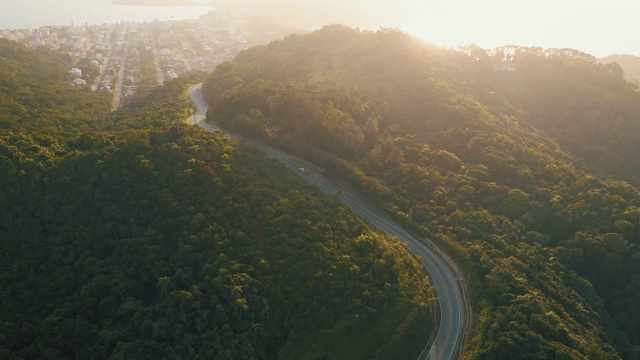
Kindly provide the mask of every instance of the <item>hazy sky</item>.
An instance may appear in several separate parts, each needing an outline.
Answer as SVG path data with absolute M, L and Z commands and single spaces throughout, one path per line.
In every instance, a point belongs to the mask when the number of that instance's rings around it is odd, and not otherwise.
M 414 34 L 427 41 L 443 45 L 453 46 L 463 43 L 474 43 L 482 47 L 489 48 L 508 44 L 530 46 L 575 48 L 597 56 L 604 56 L 616 53 L 626 53 L 640 56 L 640 0 L 614 1 L 522 1 L 518 0 L 504 1 L 443 1 L 407 0 L 394 1 L 386 0 L 371 0 L 359 2 L 361 10 L 368 8 L 365 4 L 372 4 L 376 7 L 374 16 L 380 21 Z M 351 9 L 356 15 L 360 10 Z
M 312 19 L 322 17 L 322 21 L 313 21 L 317 25 L 333 22 L 376 29 L 380 27 L 397 27 L 432 43 L 450 46 L 473 43 L 485 48 L 507 45 L 574 48 L 600 57 L 616 53 L 626 53 L 640 56 L 640 0 L 605 1 L 549 0 L 534 1 L 512 0 L 485 1 L 477 0 L 290 0 L 211 0 L 215 4 L 236 4 L 248 1 L 250 7 L 277 10 L 285 17 Z M 70 23 L 70 20 L 97 19 L 106 14 L 105 5 L 111 0 L 0 0 L 0 26 L 43 25 L 49 18 L 52 23 Z M 296 16 L 292 10 L 306 12 L 305 16 Z M 131 19 L 137 18 L 131 14 Z

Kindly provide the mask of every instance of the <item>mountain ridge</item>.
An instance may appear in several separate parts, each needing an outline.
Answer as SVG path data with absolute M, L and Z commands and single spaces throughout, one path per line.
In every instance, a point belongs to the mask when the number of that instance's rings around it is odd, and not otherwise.
M 346 178 L 401 223 L 440 241 L 464 268 L 472 288 L 477 331 L 468 344 L 463 358 L 636 358 L 640 343 L 634 322 L 622 320 L 636 316 L 629 306 L 634 300 L 633 291 L 625 285 L 635 280 L 640 194 L 631 184 L 638 183 L 636 160 L 640 98 L 636 87 L 625 80 L 619 64 L 598 64 L 593 56 L 571 49 L 547 49 L 510 46 L 489 50 L 471 46 L 456 51 L 429 45 L 396 30 L 363 31 L 333 24 L 310 34 L 296 35 L 239 53 L 234 61 L 220 65 L 203 86 L 203 92 L 211 101 L 207 120 L 310 158 Z
M 640 80 L 640 57 L 634 55 L 628 54 L 614 54 L 598 59 L 599 62 L 604 63 L 610 63 L 614 62 L 619 64 L 624 69 L 625 73 L 625 77 L 630 81 L 636 81 Z

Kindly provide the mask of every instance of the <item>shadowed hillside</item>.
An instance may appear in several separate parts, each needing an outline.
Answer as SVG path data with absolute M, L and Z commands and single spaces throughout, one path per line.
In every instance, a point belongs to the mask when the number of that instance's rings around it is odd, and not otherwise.
M 419 263 L 397 241 L 374 232 L 343 207 L 259 152 L 222 136 L 185 124 L 192 110 L 186 88 L 204 76 L 196 73 L 148 90 L 117 113 L 109 114 L 109 97 L 88 91 L 71 89 L 64 85 L 68 63 L 51 52 L 34 52 L 21 45 L 0 39 L 0 188 L 0 315 L 0 359 L 70 358 L 85 359 L 247 359 L 302 358 L 385 359 L 415 357 L 423 349 L 432 331 L 430 285 Z

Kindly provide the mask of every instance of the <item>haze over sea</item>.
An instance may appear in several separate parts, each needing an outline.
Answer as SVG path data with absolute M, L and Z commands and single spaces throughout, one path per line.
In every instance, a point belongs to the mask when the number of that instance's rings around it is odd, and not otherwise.
M 35 28 L 48 25 L 80 25 L 86 23 L 90 24 L 117 23 L 121 21 L 134 22 L 152 21 L 156 19 L 162 21 L 196 18 L 214 9 L 208 6 L 147 6 L 113 5 L 111 0 L 0 0 L 0 30 L 11 27 L 24 28 L 31 27 Z

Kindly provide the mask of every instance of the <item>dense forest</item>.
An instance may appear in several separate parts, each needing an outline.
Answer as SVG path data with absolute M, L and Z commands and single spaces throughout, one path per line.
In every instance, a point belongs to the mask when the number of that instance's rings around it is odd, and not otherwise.
M 419 354 L 433 330 L 431 287 L 419 263 L 395 240 L 374 232 L 334 199 L 326 196 L 257 151 L 217 134 L 212 134 L 185 124 L 192 111 L 186 88 L 204 77 L 198 72 L 147 90 L 117 113 L 109 113 L 109 96 L 67 87 L 68 61 L 49 51 L 30 51 L 25 46 L 0 39 L 0 194 L 0 358 L 5 359 L 306 359 L 400 359 Z
M 446 247 L 464 269 L 473 298 L 474 320 L 464 355 L 468 359 L 640 359 L 640 212 L 640 173 L 640 96 L 637 86 L 626 81 L 619 64 L 599 64 L 593 56 L 571 49 L 547 49 L 510 46 L 489 50 L 471 46 L 454 50 L 429 45 L 396 30 L 362 31 L 334 24 L 307 35 L 296 35 L 239 53 L 235 60 L 219 66 L 203 85 L 203 93 L 210 99 L 208 121 L 283 148 L 327 167 L 327 175 L 337 174 L 345 178 L 404 225 Z

